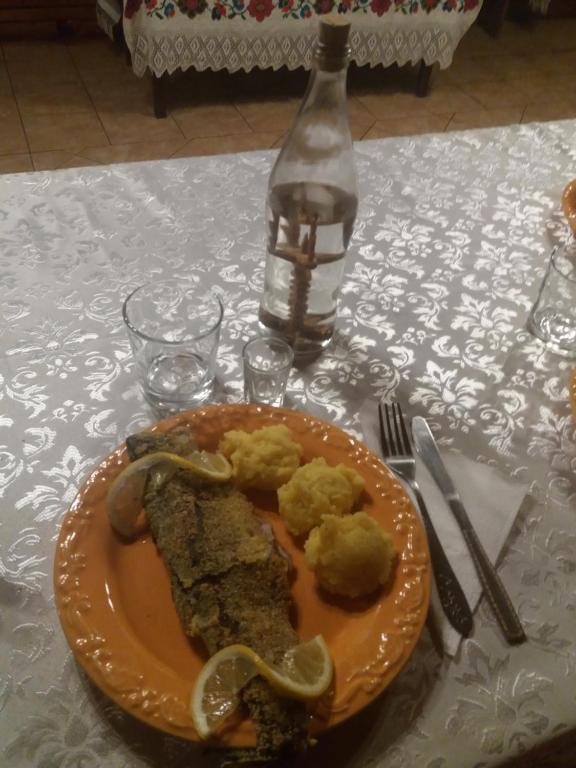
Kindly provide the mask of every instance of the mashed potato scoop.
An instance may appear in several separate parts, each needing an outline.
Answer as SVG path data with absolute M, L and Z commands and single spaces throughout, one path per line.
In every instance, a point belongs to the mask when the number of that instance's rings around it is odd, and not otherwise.
M 290 479 L 299 466 L 302 454 L 302 447 L 293 440 L 291 431 L 284 425 L 268 426 L 250 433 L 239 430 L 233 430 L 225 433 L 219 445 L 219 451 L 231 461 L 234 480 L 242 487 L 264 490 L 276 490 Z
M 305 535 L 313 528 L 321 523 L 323 515 L 332 515 L 341 516 L 349 513 L 358 499 L 364 487 L 364 480 L 356 471 L 342 464 L 333 467 L 327 464 L 324 458 L 316 458 L 298 469 L 289 481 L 278 490 L 279 512 L 290 532 L 297 536 Z
M 385 585 L 390 577 L 395 553 L 392 539 L 371 516 L 363 511 L 346 517 L 339 517 L 332 515 L 325 515 L 321 525 L 313 529 L 305 545 L 305 555 L 307 563 L 314 571 L 320 585 L 327 591 L 333 594 L 354 598 L 370 594 Z

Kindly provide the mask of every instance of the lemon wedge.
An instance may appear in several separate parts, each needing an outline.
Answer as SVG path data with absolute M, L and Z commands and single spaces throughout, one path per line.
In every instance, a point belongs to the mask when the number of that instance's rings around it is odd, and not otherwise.
M 107 510 L 112 527 L 122 535 L 128 537 L 136 536 L 146 528 L 147 523 L 142 504 L 146 483 L 153 470 L 152 480 L 160 485 L 179 469 L 186 470 L 198 478 L 216 483 L 228 482 L 232 475 L 232 467 L 224 456 L 218 453 L 209 453 L 202 451 L 196 451 L 184 457 L 167 452 L 156 452 L 148 454 L 127 465 L 112 483 L 107 495 Z
M 317 698 L 327 690 L 333 678 L 333 663 L 324 639 L 319 635 L 314 638 L 289 650 L 279 666 L 270 665 L 248 646 L 237 644 L 226 647 L 211 657 L 198 676 L 191 698 L 191 715 L 200 738 L 205 739 L 214 733 L 227 717 L 235 711 L 239 701 L 238 693 L 254 676 L 261 675 L 275 688 L 280 695 L 305 701 Z

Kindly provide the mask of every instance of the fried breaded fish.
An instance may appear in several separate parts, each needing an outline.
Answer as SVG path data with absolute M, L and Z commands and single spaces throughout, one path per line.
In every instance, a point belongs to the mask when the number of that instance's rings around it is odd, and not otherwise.
M 147 485 L 144 502 L 151 532 L 169 573 L 175 606 L 186 634 L 201 637 L 210 655 L 233 643 L 245 643 L 271 663 L 279 663 L 287 650 L 298 644 L 299 639 L 288 618 L 291 606 L 289 557 L 278 546 L 271 531 L 256 514 L 250 501 L 230 484 L 198 486 L 186 471 L 178 470 L 169 480 L 155 483 L 153 474 Z M 255 677 L 240 693 L 257 730 L 257 748 L 238 752 L 238 761 L 266 761 L 303 751 L 307 744 L 306 712 L 303 703 L 279 697 L 264 678 Z M 188 428 L 179 428 L 167 434 L 143 433 L 128 437 L 127 446 L 131 461 L 154 451 L 167 451 L 185 456 L 197 448 Z

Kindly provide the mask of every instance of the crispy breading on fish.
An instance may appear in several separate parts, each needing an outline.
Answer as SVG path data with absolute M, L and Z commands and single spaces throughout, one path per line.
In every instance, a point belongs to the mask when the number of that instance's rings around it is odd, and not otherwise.
M 145 507 L 152 534 L 169 572 L 175 606 L 185 631 L 190 636 L 201 636 L 210 655 L 233 643 L 245 643 L 271 663 L 279 663 L 287 650 L 298 644 L 299 639 L 290 622 L 290 560 L 278 546 L 271 531 L 255 513 L 251 502 L 231 485 L 201 485 L 184 470 L 178 470 L 167 482 L 155 483 L 153 473 L 148 483 L 145 496 Z M 244 687 L 241 697 L 257 729 L 257 748 L 243 756 L 258 760 L 271 759 L 305 750 L 307 742 L 306 712 L 303 703 L 279 697 L 264 678 L 257 677 Z M 185 456 L 196 448 L 190 430 L 180 428 L 166 435 L 144 433 L 130 437 L 127 442 L 131 460 L 160 449 Z

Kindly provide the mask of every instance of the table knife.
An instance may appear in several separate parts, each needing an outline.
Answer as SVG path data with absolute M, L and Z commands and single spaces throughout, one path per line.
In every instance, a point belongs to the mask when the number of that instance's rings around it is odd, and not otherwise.
M 526 637 L 518 616 L 508 594 L 473 527 L 455 486 L 447 471 L 427 421 L 423 417 L 417 416 L 412 419 L 412 431 L 415 445 L 418 453 L 427 467 L 447 502 L 462 532 L 486 595 L 504 634 L 510 644 L 518 644 L 525 641 Z

